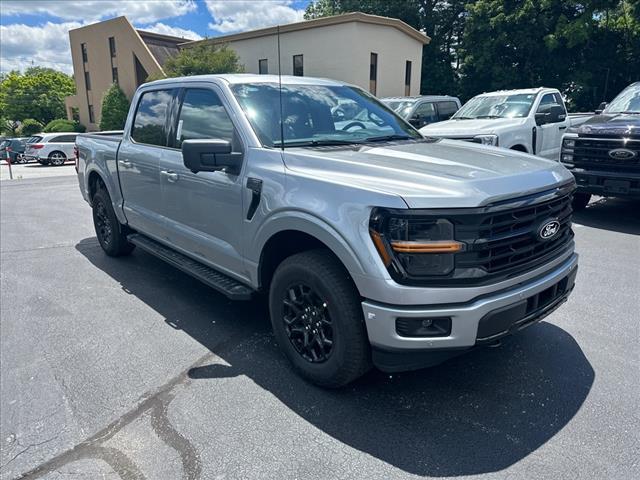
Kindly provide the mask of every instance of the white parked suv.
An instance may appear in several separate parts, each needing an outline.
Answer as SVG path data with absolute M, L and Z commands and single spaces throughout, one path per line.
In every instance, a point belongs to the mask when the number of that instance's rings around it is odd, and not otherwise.
M 28 159 L 34 159 L 43 165 L 50 165 L 59 166 L 65 164 L 69 159 L 74 159 L 74 150 L 77 133 L 73 132 L 59 132 L 55 133 L 42 133 L 32 136 L 27 142 L 24 155 Z
M 429 124 L 419 130 L 424 136 L 463 140 L 525 152 L 559 161 L 561 139 L 567 127 L 574 127 L 590 118 L 585 114 L 568 114 L 560 92 L 552 88 L 534 88 L 520 90 L 500 91 L 484 93 L 472 98 L 447 121 Z

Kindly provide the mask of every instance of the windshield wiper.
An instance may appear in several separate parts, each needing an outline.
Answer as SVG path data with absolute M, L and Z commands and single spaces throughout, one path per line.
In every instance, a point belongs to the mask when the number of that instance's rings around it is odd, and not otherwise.
M 331 139 L 315 139 L 313 140 L 287 141 L 284 142 L 284 147 L 294 147 L 317 146 L 329 146 L 348 145 L 352 145 L 362 143 L 355 141 L 351 140 Z M 280 147 L 282 144 L 281 140 L 274 142 L 274 147 Z
M 366 142 L 391 141 L 394 140 L 404 140 L 413 139 L 415 138 L 407 135 L 393 134 L 391 135 L 387 135 L 367 137 L 363 140 Z
M 640 114 L 640 111 L 623 111 L 619 112 L 606 112 L 608 113 L 625 114 Z
M 502 118 L 501 116 L 493 115 L 482 115 L 475 118 L 482 119 L 489 119 Z
M 452 117 L 452 120 L 461 120 L 474 119 L 474 117 L 459 116 L 457 117 Z

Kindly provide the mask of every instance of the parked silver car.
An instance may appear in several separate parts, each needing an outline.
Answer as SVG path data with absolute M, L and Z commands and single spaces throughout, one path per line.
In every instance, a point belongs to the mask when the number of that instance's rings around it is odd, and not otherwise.
M 319 385 L 337 387 L 352 381 L 374 365 L 389 372 L 429 366 L 477 346 L 491 344 L 540 320 L 562 304 L 572 291 L 577 270 L 571 222 L 571 200 L 575 184 L 572 176 L 561 164 L 518 152 L 449 140 L 426 139 L 368 93 L 357 87 L 325 79 L 284 77 L 264 75 L 211 75 L 160 80 L 142 85 L 134 95 L 123 136 L 78 135 L 78 186 L 92 208 L 97 239 L 108 256 L 127 255 L 137 245 L 234 299 L 248 299 L 260 291 L 267 295 L 274 336 L 297 371 Z M 332 108 L 353 100 L 369 122 L 358 128 L 342 124 Z
M 60 133 L 40 133 L 29 138 L 26 145 L 24 154 L 27 159 L 34 159 L 44 165 L 50 164 L 56 166 L 64 165 L 69 160 L 74 159 L 74 149 L 76 138 L 78 134 L 74 132 L 62 132 Z

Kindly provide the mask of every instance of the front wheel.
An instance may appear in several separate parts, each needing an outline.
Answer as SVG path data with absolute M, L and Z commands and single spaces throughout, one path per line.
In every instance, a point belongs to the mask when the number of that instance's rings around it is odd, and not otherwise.
M 580 211 L 585 209 L 589 203 L 592 194 L 580 192 L 575 192 L 572 203 L 572 207 L 574 211 Z
M 109 196 L 103 186 L 97 190 L 92 201 L 94 226 L 99 243 L 107 255 L 115 257 L 120 256 L 127 255 L 132 252 L 135 246 L 127 241 L 126 234 L 126 227 L 120 224 L 116 216 Z
M 364 374 L 371 367 L 371 355 L 358 291 L 341 263 L 327 250 L 313 250 L 294 255 L 284 260 L 277 269 L 272 280 L 269 297 L 269 306 L 272 325 L 276 339 L 293 366 L 303 377 L 320 386 L 334 388 L 344 386 Z

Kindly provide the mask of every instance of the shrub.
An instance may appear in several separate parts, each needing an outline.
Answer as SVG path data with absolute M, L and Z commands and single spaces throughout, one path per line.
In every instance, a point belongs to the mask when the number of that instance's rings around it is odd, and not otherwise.
M 35 119 L 28 118 L 23 121 L 20 130 L 20 135 L 26 137 L 42 132 L 43 125 Z
M 129 109 L 130 102 L 124 93 L 118 85 L 114 84 L 107 90 L 103 98 L 102 104 L 100 125 L 99 126 L 101 131 L 110 130 L 120 130 L 124 128 Z
M 44 127 L 43 132 L 49 133 L 62 132 L 75 132 L 82 133 L 86 131 L 86 128 L 78 122 L 73 120 L 63 119 L 55 119 L 50 122 Z

